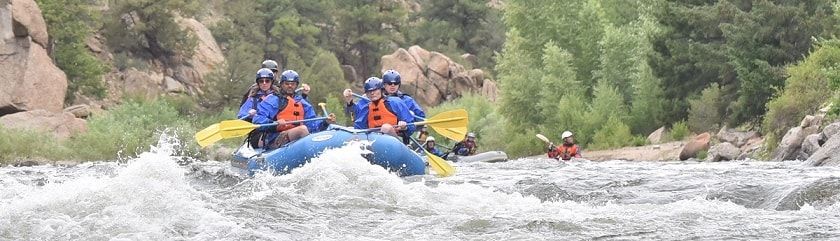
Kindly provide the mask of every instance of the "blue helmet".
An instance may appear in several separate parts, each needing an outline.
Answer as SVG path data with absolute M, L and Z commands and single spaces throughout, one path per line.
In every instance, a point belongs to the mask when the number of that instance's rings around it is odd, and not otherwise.
M 382 77 L 382 79 L 384 83 L 395 83 L 398 85 L 402 84 L 401 83 L 401 79 L 400 75 L 396 70 L 390 69 L 386 71 L 385 71 Z
M 287 70 L 281 73 L 280 82 L 295 82 L 299 83 L 300 81 L 300 77 L 298 73 L 296 71 L 292 70 Z
M 377 77 L 369 77 L 365 82 L 364 86 L 365 92 L 367 92 L 379 89 L 383 89 L 384 87 L 383 83 L 381 79 Z
M 270 69 L 266 68 L 262 68 L 257 71 L 255 82 L 256 80 L 259 84 L 259 79 L 263 78 L 267 78 L 272 80 L 273 83 L 274 81 L 274 74 Z

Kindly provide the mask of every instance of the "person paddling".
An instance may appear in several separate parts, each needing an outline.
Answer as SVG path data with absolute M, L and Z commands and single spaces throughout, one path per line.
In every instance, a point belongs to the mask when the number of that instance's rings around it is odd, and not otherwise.
M 357 129 L 374 128 L 380 128 L 379 132 L 406 139 L 412 135 L 415 130 L 415 126 L 407 124 L 414 122 L 414 117 L 403 102 L 399 98 L 385 95 L 385 88 L 381 79 L 377 77 L 371 77 L 366 80 L 364 86 L 365 94 L 369 101 L 352 104 L 352 90 L 346 89 L 343 93 L 345 101 L 348 105 L 352 105 L 354 119 L 354 126 Z
M 564 131 L 561 136 L 563 142 L 560 146 L 556 146 L 552 143 L 549 142 L 548 157 L 554 159 L 567 161 L 573 158 L 581 158 L 581 152 L 579 146 L 574 143 L 573 133 L 569 131 Z
M 269 69 L 275 77 L 278 75 L 279 70 L 279 66 L 277 62 L 269 59 L 262 62 L 261 67 L 263 69 Z M 295 91 L 300 91 L 300 96 L 308 101 L 308 94 L 311 89 L 308 84 L 301 84 L 301 87 Z M 259 88 L 258 83 L 252 84 L 243 96 L 240 105 L 243 105 L 247 101 L 250 96 L 253 89 Z M 280 84 L 277 82 L 276 79 L 272 82 L 276 88 L 281 88 Z
M 295 92 L 300 82 L 300 76 L 293 70 L 287 70 L 280 74 L 281 93 L 269 95 L 266 99 L 259 103 L 256 114 L 253 119 L 253 123 L 258 124 L 265 124 L 273 122 L 278 122 L 276 126 L 257 129 L 267 133 L 258 143 L 258 147 L 268 149 L 275 149 L 285 144 L 299 139 L 313 133 L 325 130 L 329 124 L 335 123 L 335 115 L 330 113 L 327 120 L 321 121 L 310 121 L 303 124 L 286 124 L 287 121 L 295 121 L 307 119 L 311 119 L 316 117 L 315 111 L 309 102 L 301 96 L 296 96 Z
M 440 157 L 444 156 L 444 153 L 439 150 L 436 146 L 435 139 L 433 136 L 428 136 L 425 143 L 425 149 L 431 153 L 435 155 Z
M 471 133 L 466 134 L 464 139 L 461 141 L 456 143 L 451 149 L 456 155 L 465 156 L 471 156 L 476 154 L 477 146 L 475 140 L 476 137 L 474 133 L 470 132 Z

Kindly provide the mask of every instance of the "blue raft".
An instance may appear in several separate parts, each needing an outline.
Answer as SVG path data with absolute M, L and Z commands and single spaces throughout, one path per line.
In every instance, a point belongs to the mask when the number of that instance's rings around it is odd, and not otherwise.
M 290 173 L 294 169 L 303 165 L 327 149 L 341 147 L 351 141 L 368 140 L 371 144 L 365 146 L 371 153 L 362 155 L 370 162 L 383 167 L 390 171 L 402 176 L 421 175 L 426 174 L 426 165 L 423 158 L 417 153 L 413 151 L 400 140 L 392 136 L 375 132 L 369 132 L 365 130 L 355 130 L 340 126 L 332 125 L 328 130 L 312 134 L 276 149 L 268 151 L 252 148 L 246 143 L 234 152 L 231 161 L 232 166 L 248 170 L 248 175 L 253 175 L 254 171 L 261 170 L 268 170 L 278 175 Z

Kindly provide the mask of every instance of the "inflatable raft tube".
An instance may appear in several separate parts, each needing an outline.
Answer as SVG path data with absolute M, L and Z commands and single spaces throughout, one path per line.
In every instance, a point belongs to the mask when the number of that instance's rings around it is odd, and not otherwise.
M 449 155 L 446 159 L 455 162 L 461 162 L 465 163 L 476 162 L 488 162 L 492 163 L 497 162 L 504 162 L 508 160 L 508 157 L 506 153 L 502 151 L 488 151 L 471 156 Z

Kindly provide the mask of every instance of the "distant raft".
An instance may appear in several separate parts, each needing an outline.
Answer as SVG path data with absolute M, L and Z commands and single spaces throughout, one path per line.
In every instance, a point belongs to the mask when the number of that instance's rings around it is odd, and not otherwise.
M 492 163 L 497 162 L 504 162 L 508 160 L 508 157 L 506 153 L 502 151 L 489 151 L 470 156 L 463 156 L 451 154 L 447 156 L 447 160 L 455 162 L 469 163 L 472 162 L 488 162 Z
M 276 175 L 288 174 L 294 169 L 302 166 L 329 148 L 339 148 L 351 141 L 369 140 L 372 144 L 365 146 L 370 152 L 362 155 L 370 162 L 383 167 L 400 176 L 422 175 L 426 173 L 426 165 L 422 157 L 408 147 L 400 140 L 392 136 L 375 132 L 369 132 L 365 130 L 355 130 L 333 124 L 328 130 L 312 134 L 273 150 L 268 151 L 253 148 L 246 143 L 234 152 L 231 161 L 233 167 L 247 170 L 250 175 L 259 170 L 270 171 Z

